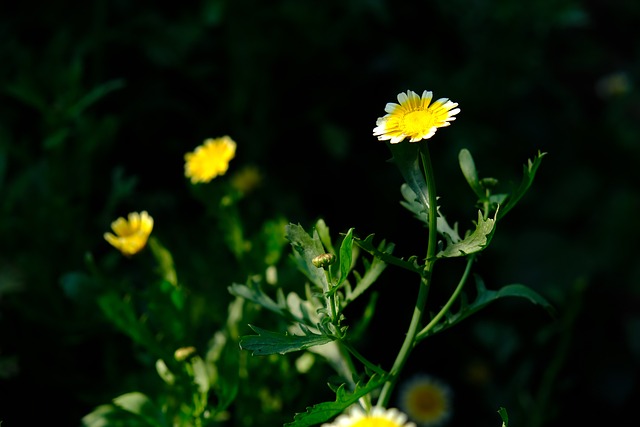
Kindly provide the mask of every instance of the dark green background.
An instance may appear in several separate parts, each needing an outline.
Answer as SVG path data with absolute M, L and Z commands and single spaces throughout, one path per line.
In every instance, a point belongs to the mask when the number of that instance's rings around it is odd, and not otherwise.
M 401 177 L 388 160 L 389 150 L 371 135 L 376 119 L 400 91 L 426 89 L 459 103 L 462 111 L 451 127 L 439 130 L 430 143 L 443 212 L 464 229 L 475 216 L 474 200 L 456 164 L 460 148 L 471 150 L 481 175 L 497 177 L 506 187 L 520 178 L 522 164 L 539 150 L 547 152 L 531 192 L 499 225 L 493 244 L 477 266 L 490 289 L 517 282 L 529 285 L 551 300 L 560 313 L 555 321 L 536 307 L 506 300 L 415 352 L 407 372 L 427 371 L 451 383 L 456 394 L 453 425 L 497 426 L 499 405 L 511 410 L 513 425 L 535 427 L 539 413 L 550 427 L 586 421 L 622 426 L 635 425 L 631 406 L 640 396 L 640 270 L 638 266 L 639 213 L 640 105 L 638 99 L 640 3 L 630 1 L 514 0 L 461 1 L 310 0 L 165 2 L 102 1 L 88 2 L 57 1 L 4 5 L 0 24 L 0 358 L 11 361 L 0 379 L 0 418 L 7 427 L 45 423 L 73 425 L 96 405 L 136 387 L 135 373 L 140 367 L 130 354 L 129 341 L 101 319 L 94 305 L 77 305 L 59 283 L 68 271 L 82 270 L 86 250 L 99 257 L 112 250 L 101 237 L 112 220 L 133 210 L 148 210 L 156 220 L 155 232 L 171 248 L 183 277 L 198 276 L 194 265 L 208 257 L 198 229 L 202 208 L 193 198 L 183 174 L 183 155 L 209 137 L 229 135 L 239 144 L 235 164 L 256 164 L 268 179 L 258 197 L 261 216 L 284 214 L 289 221 L 309 226 L 321 216 L 335 233 L 354 227 L 360 236 L 374 233 L 396 243 L 400 256 L 424 252 L 423 228 L 399 205 Z M 401 293 L 390 272 L 381 287 L 380 317 L 409 318 L 413 282 Z M 604 96 L 597 90 L 602 79 L 620 71 L 632 82 L 627 93 Z M 488 384 L 474 386 L 465 380 L 464 367 L 479 359 L 494 375 Z M 387 363 L 395 355 L 394 337 L 391 342 L 373 342 L 368 350 Z M 114 89 L 83 109 L 73 110 L 82 97 L 104 83 Z M 444 283 L 454 283 L 455 266 L 438 270 Z M 537 393 L 551 371 L 550 392 L 544 402 Z

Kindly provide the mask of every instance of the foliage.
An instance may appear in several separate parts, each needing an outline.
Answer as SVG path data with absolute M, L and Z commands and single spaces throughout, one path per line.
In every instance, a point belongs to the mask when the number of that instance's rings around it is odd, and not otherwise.
M 334 409 L 339 388 L 349 400 L 357 383 L 375 389 L 393 363 L 418 290 L 412 283 L 424 274 L 428 207 L 417 145 L 391 147 L 366 136 L 385 101 L 406 88 L 429 88 L 458 100 L 462 110 L 450 129 L 439 130 L 429 150 L 439 188 L 435 281 L 413 351 L 397 381 L 414 372 L 431 370 L 455 384 L 454 424 L 497 425 L 496 408 L 506 406 L 513 423 L 535 427 L 588 420 L 627 425 L 632 418 L 639 365 L 638 269 L 634 254 L 640 231 L 635 217 L 640 205 L 634 173 L 638 157 L 638 61 L 633 42 L 640 10 L 633 2 L 600 4 L 592 1 L 490 2 L 437 1 L 425 3 L 352 0 L 338 2 L 206 0 L 189 4 L 98 1 L 10 5 L 0 19 L 0 192 L 0 420 L 5 426 L 55 421 L 67 425 L 144 425 L 203 422 L 237 425 L 276 425 L 295 422 L 294 414 L 325 404 Z M 192 186 L 184 176 L 183 156 L 206 139 L 229 134 L 238 142 L 238 155 L 227 174 L 206 185 Z M 157 221 L 146 249 L 132 258 L 123 257 L 101 237 L 115 218 L 146 208 Z M 308 244 L 336 255 L 330 282 L 301 249 Z M 231 185 L 244 166 L 259 170 L 261 184 L 246 194 Z M 356 379 L 344 363 L 321 350 L 342 344 L 356 352 Z M 252 356 L 252 339 L 262 348 L 277 339 L 271 355 Z M 194 348 L 188 359 L 177 360 L 175 350 Z M 381 164 L 392 152 L 393 164 Z

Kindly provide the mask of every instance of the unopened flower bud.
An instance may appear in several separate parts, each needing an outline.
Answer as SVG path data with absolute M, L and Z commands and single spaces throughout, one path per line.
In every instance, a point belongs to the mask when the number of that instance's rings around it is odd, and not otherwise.
M 486 188 L 490 188 L 494 187 L 498 184 L 498 180 L 494 178 L 491 177 L 481 178 L 480 183 L 481 185 Z
M 177 349 L 174 353 L 174 358 L 178 361 L 183 361 L 187 359 L 191 356 L 196 353 L 196 348 L 192 346 L 188 346 L 190 347 L 184 347 Z
M 320 268 L 326 268 L 330 265 L 334 263 L 336 259 L 336 256 L 330 253 L 326 253 L 319 255 L 312 259 L 312 262 L 315 267 Z

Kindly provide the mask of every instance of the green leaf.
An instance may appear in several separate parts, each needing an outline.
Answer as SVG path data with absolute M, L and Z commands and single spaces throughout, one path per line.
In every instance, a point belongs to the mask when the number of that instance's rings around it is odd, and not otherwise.
M 392 244 L 385 246 L 384 240 L 379 247 L 375 247 L 372 242 L 375 234 L 371 234 L 364 240 L 356 238 L 355 243 L 364 250 L 388 264 L 391 264 L 417 273 L 422 275 L 422 269 L 416 262 L 417 257 L 413 256 L 406 260 L 390 255 L 394 247 Z
M 300 225 L 290 224 L 286 226 L 286 236 L 294 250 L 294 258 L 299 269 L 309 280 L 325 292 L 329 292 L 329 286 L 326 275 L 323 269 L 314 266 L 312 260 L 317 256 L 325 253 L 322 243 L 315 228 L 311 237 Z
M 97 407 L 90 413 L 81 418 L 81 427 L 149 427 L 149 425 L 146 421 L 135 415 L 122 409 L 110 404 L 105 404 Z
M 227 288 L 231 295 L 243 298 L 267 309 L 268 310 L 285 317 L 286 307 L 285 299 L 281 289 L 278 289 L 278 302 L 274 301 L 271 297 L 264 292 L 261 287 L 259 282 L 255 281 L 250 277 L 248 280 L 248 285 L 234 283 Z
M 164 357 L 165 353 L 159 346 L 155 340 L 153 335 L 145 323 L 138 318 L 131 300 L 130 296 L 121 297 L 114 292 L 109 292 L 98 297 L 97 302 L 105 316 L 122 332 L 127 335 L 136 342 L 155 354 L 160 357 Z
M 106 95 L 111 92 L 124 87 L 124 80 L 120 79 L 115 79 L 101 84 L 94 88 L 82 97 L 74 106 L 69 109 L 68 113 L 70 117 L 74 118 L 78 117 L 81 113 Z
M 446 247 L 436 255 L 437 258 L 456 257 L 468 255 L 477 252 L 481 251 L 488 246 L 495 229 L 495 219 L 488 218 L 484 219 L 481 211 L 478 211 L 478 220 L 476 224 L 476 228 L 472 233 L 467 235 L 462 241 L 456 242 L 452 241 L 448 235 L 444 235 L 447 242 Z
M 402 184 L 400 191 L 405 200 L 399 203 L 414 214 L 414 216 L 428 226 L 429 221 L 428 216 L 428 212 L 418 200 L 415 192 L 406 184 Z M 446 236 L 454 242 L 457 242 L 463 239 L 459 236 L 457 224 L 455 222 L 453 229 L 448 223 L 438 208 L 437 225 L 437 230 L 441 235 Z
M 461 170 L 465 178 L 476 195 L 480 199 L 484 198 L 485 196 L 483 189 L 479 181 L 477 172 L 474 161 L 468 149 L 462 149 L 459 153 L 458 159 Z
M 507 411 L 504 407 L 500 407 L 500 409 L 496 412 L 498 412 L 502 420 L 502 427 L 508 427 L 508 416 Z
M 61 127 L 47 136 L 44 140 L 42 144 L 44 148 L 49 149 L 57 148 L 63 144 L 71 133 L 71 129 L 68 127 Z
M 476 286 L 477 294 L 476 298 L 472 304 L 467 304 L 464 300 L 458 312 L 454 314 L 450 314 L 442 321 L 430 329 L 419 333 L 416 338 L 416 342 L 442 331 L 446 330 L 482 309 L 492 302 L 505 297 L 515 297 L 524 298 L 535 304 L 542 306 L 551 316 L 555 315 L 555 309 L 545 298 L 527 286 L 520 284 L 515 284 L 507 285 L 498 290 L 487 290 L 483 282 L 480 277 L 476 276 Z
M 249 325 L 258 335 L 243 336 L 240 341 L 240 348 L 251 351 L 253 355 L 285 354 L 291 352 L 303 350 L 311 347 L 328 343 L 335 339 L 325 335 L 314 334 L 302 325 L 299 325 L 305 334 L 301 336 L 284 333 L 278 333 L 265 330 L 253 325 Z
M 340 277 L 336 286 L 337 287 L 346 281 L 348 275 L 351 269 L 353 260 L 353 228 L 351 228 L 346 235 L 343 240 L 341 244 L 340 251 L 340 257 L 339 261 L 340 265 Z
M 511 210 L 524 195 L 532 184 L 534 178 L 538 168 L 540 166 L 542 159 L 546 154 L 539 151 L 533 160 L 529 159 L 527 163 L 523 167 L 523 175 L 522 180 L 518 188 L 506 198 L 506 202 L 502 205 L 498 214 L 497 220 L 501 219 L 504 215 Z
M 319 425 L 324 422 L 340 414 L 351 405 L 355 403 L 362 397 L 370 393 L 379 387 L 386 381 L 387 377 L 374 374 L 364 386 L 360 383 L 356 384 L 355 390 L 350 393 L 345 390 L 345 384 L 341 385 L 336 391 L 336 400 L 333 402 L 323 402 L 307 408 L 307 412 L 296 414 L 293 422 L 285 424 L 284 427 L 307 427 Z
M 324 247 L 331 253 L 335 253 L 330 237 L 329 228 L 326 224 L 323 219 L 318 219 L 315 225 L 315 228 Z
M 392 144 L 386 143 L 392 154 L 392 162 L 396 164 L 400 171 L 406 183 L 417 196 L 419 201 L 425 210 L 429 208 L 427 187 L 423 172 L 420 165 L 420 149 L 419 144 L 415 143 Z
M 356 278 L 356 287 L 351 291 L 347 291 L 346 298 L 347 303 L 351 302 L 366 291 L 378 278 L 387 266 L 387 263 L 382 260 L 378 257 L 374 257 L 372 263 L 365 263 L 365 274 L 362 276 L 355 271 L 353 273 Z M 379 248 L 382 253 L 391 253 L 395 245 L 391 244 L 385 246 L 384 240 Z
M 157 262 L 156 270 L 160 277 L 174 286 L 178 286 L 177 276 L 172 255 L 170 251 L 164 247 L 156 237 L 152 236 L 149 239 L 148 244 Z
M 139 392 L 132 392 L 120 396 L 113 399 L 113 404 L 122 409 L 138 416 L 146 422 L 148 426 L 161 427 L 166 426 L 166 423 L 160 410 L 147 396 Z

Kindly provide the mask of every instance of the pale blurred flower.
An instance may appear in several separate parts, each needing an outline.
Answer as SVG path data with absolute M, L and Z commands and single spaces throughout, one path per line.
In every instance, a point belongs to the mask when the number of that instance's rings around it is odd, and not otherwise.
M 631 81 L 627 73 L 623 72 L 615 72 L 602 77 L 596 84 L 596 91 L 601 97 L 606 98 L 625 94 L 631 91 L 632 87 Z
M 447 421 L 451 415 L 451 392 L 449 387 L 445 384 L 429 376 L 422 374 L 418 374 L 411 378 L 401 385 L 399 392 L 399 408 L 405 412 L 413 422 L 421 426 L 435 426 L 440 425 Z

